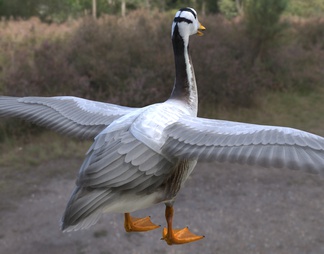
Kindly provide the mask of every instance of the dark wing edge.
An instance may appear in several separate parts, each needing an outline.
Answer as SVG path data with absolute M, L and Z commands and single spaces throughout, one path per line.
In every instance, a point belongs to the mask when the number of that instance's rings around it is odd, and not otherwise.
M 225 162 L 241 164 L 256 165 L 266 167 L 297 169 L 313 173 L 324 174 L 324 138 L 307 132 L 291 128 L 251 124 L 191 117 L 183 117 L 177 122 L 169 126 L 165 131 L 167 139 L 162 149 L 166 155 L 187 159 L 191 158 L 201 161 L 210 161 Z
M 0 117 L 14 117 L 22 119 L 53 130 L 65 135 L 83 139 L 92 139 L 112 122 L 122 116 L 137 109 L 107 103 L 99 102 L 70 96 L 50 97 L 18 97 L 0 96 Z

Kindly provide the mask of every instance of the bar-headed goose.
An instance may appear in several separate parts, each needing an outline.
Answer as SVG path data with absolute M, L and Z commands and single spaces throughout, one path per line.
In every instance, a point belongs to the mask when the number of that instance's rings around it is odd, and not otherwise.
M 84 138 L 95 138 L 80 169 L 75 189 L 68 203 L 62 219 L 62 230 L 66 231 L 87 228 L 95 223 L 103 212 L 119 212 L 125 214 L 125 231 L 147 231 L 159 227 L 151 222 L 149 218 L 135 218 L 130 216 L 130 212 L 148 207 L 163 201 L 167 207 L 165 212 L 167 225 L 163 232 L 163 239 L 169 244 L 180 244 L 198 240 L 203 237 L 192 233 L 187 229 L 173 229 L 172 224 L 174 200 L 179 190 L 194 168 L 198 160 L 225 162 L 273 167 L 297 169 L 319 173 L 324 173 L 324 138 L 295 129 L 197 118 L 197 90 L 194 72 L 189 53 L 189 36 L 196 34 L 201 35 L 205 28 L 199 23 L 196 11 L 191 8 L 183 8 L 176 13 L 172 26 L 172 40 L 174 52 L 176 74 L 174 86 L 171 96 L 167 101 L 142 108 L 131 108 L 73 97 L 29 97 L 21 98 L 0 96 L 0 116 L 17 117 L 48 127 L 61 133 Z

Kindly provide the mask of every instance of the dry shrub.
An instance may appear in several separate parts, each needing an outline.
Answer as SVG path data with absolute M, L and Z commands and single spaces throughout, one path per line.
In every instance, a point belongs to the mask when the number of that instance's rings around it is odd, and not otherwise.
M 0 25 L 0 38 L 4 38 L 8 39 L 12 42 L 18 42 L 25 41 L 29 38 L 37 39 L 59 37 L 63 36 L 68 33 L 69 33 L 80 24 L 78 20 L 72 20 L 67 22 L 63 24 L 54 23 L 50 24 L 46 23 L 42 23 L 37 17 L 33 17 L 28 20 L 1 20 Z
M 49 41 L 55 43 L 56 40 L 62 40 L 78 26 L 78 22 L 72 21 L 63 25 L 53 24 L 50 25 L 42 23 L 38 18 L 32 18 L 29 20 L 14 20 L 10 21 L 2 20 L 0 23 L 0 92 L 7 94 L 18 95 L 23 95 L 37 93 L 39 89 L 34 86 L 35 82 L 38 78 L 37 73 L 39 73 L 35 67 L 34 55 L 42 46 L 45 41 Z M 54 55 L 50 58 L 53 59 Z
M 270 60 L 272 65 L 273 75 L 272 75 L 277 82 L 270 87 L 270 89 L 278 89 L 289 91 L 291 90 L 303 93 L 308 93 L 315 90 L 319 87 L 323 87 L 324 77 L 324 19 L 300 19 L 290 18 L 286 20 L 291 28 L 286 33 L 285 40 L 279 48 L 271 52 Z
M 78 72 L 81 73 L 89 78 L 89 96 L 93 98 L 119 103 L 126 105 L 142 105 L 149 104 L 166 97 L 166 91 L 171 90 L 172 86 L 171 68 L 172 62 L 172 53 L 170 37 L 164 35 L 169 33 L 169 26 L 164 25 L 168 22 L 163 15 L 155 13 L 153 18 L 152 14 L 147 16 L 147 12 L 137 11 L 124 18 L 106 17 L 97 22 L 90 19 L 85 20 L 82 26 L 75 34 L 70 43 L 69 59 L 74 65 Z
M 302 18 L 297 19 L 295 18 L 291 20 L 292 25 L 295 29 L 296 31 L 296 35 L 300 44 L 302 45 L 305 50 L 310 50 L 314 48 L 319 48 L 324 51 L 324 18 L 310 18 L 306 19 Z
M 72 23 L 57 25 L 46 25 L 34 20 L 15 23 L 14 21 L 0 24 L 0 35 L 5 34 L 0 40 L 0 88 L 8 95 L 34 95 L 51 96 L 61 94 L 67 94 L 132 106 L 141 106 L 167 99 L 171 91 L 174 80 L 174 70 L 173 55 L 170 37 L 171 15 L 139 10 L 131 13 L 125 17 L 105 16 L 96 21 L 86 18 Z M 266 56 L 259 61 L 253 61 L 253 44 L 245 29 L 242 20 L 237 19 L 230 22 L 221 16 L 200 17 L 202 22 L 207 28 L 204 38 L 193 36 L 191 42 L 191 51 L 199 87 L 201 104 L 210 105 L 240 106 L 247 107 L 255 104 L 261 93 L 267 90 L 298 90 L 302 91 L 314 89 L 323 82 L 323 21 L 314 25 L 313 21 L 301 23 L 289 19 L 290 27 L 269 50 Z M 9 32 L 8 27 L 14 28 L 15 32 Z M 319 23 L 322 29 L 316 29 Z
M 204 19 L 203 21 L 207 28 L 204 38 L 195 38 L 194 40 L 197 44 L 193 52 L 194 63 L 199 86 L 200 96 L 201 103 L 213 105 L 221 104 L 225 105 L 244 106 L 249 106 L 253 104 L 255 94 L 258 90 L 254 75 L 250 68 L 249 62 L 250 58 L 248 47 L 249 42 L 244 35 L 243 27 L 240 21 L 229 22 L 221 16 L 212 16 Z
M 71 94 L 89 98 L 114 102 L 126 105 L 144 105 L 166 98 L 172 87 L 173 79 L 173 62 L 170 36 L 170 19 L 158 13 L 149 13 L 142 11 L 136 11 L 125 17 L 106 16 L 96 21 L 89 18 L 83 19 L 73 31 L 53 40 L 50 36 L 37 44 L 29 44 L 28 48 L 19 45 L 10 55 L 6 54 L 10 64 L 3 65 L 2 83 L 6 94 L 19 96 L 30 95 L 39 95 L 48 96 L 60 94 Z M 35 34 L 35 39 L 40 39 Z
M 297 91 L 305 94 L 323 85 L 324 75 L 324 54 L 323 39 L 324 24 L 323 20 L 314 19 L 302 22 L 291 19 L 283 20 L 286 29 L 269 47 L 263 57 L 253 61 L 254 57 L 253 39 L 247 35 L 243 22 L 239 18 L 230 22 L 219 16 L 211 16 L 202 20 L 208 29 L 203 39 L 198 38 L 199 42 L 197 46 L 200 50 L 194 49 L 194 60 L 198 79 L 201 102 L 206 107 L 217 104 L 225 106 L 246 107 L 253 106 L 262 98 L 262 94 L 268 90 L 291 91 Z

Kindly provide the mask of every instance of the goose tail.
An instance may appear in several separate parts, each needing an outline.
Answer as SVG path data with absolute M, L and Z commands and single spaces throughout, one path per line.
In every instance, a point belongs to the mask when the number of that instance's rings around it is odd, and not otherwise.
M 71 196 L 61 220 L 61 230 L 64 232 L 74 231 L 88 228 L 96 223 L 99 219 L 103 211 L 104 206 L 108 203 L 110 198 L 111 200 L 112 194 L 110 189 L 96 189 L 88 188 L 76 187 Z

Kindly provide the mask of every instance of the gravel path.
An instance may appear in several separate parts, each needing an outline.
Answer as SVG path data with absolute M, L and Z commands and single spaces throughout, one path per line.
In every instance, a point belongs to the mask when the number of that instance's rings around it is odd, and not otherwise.
M 179 195 L 175 207 L 175 227 L 181 227 L 188 226 L 193 232 L 207 236 L 202 240 L 191 244 L 176 246 L 169 246 L 161 240 L 161 229 L 145 233 L 126 233 L 123 229 L 123 214 L 107 214 L 102 217 L 99 223 L 87 230 L 68 233 L 62 233 L 59 229 L 59 220 L 64 210 L 67 200 L 74 185 L 74 179 L 70 179 L 60 176 L 53 176 L 50 180 L 46 179 L 36 186 L 25 186 L 31 190 L 27 196 L 19 197 L 9 195 L 2 203 L 10 203 L 10 209 L 1 209 L 0 214 L 0 253 L 32 254 L 39 253 L 54 254 L 89 253 L 97 254 L 120 253 L 223 253 L 276 253 L 324 253 L 324 180 L 316 176 L 288 170 L 269 170 L 229 165 L 205 164 L 198 164 L 196 169 Z M 164 204 L 159 205 L 133 214 L 141 216 L 151 215 L 153 222 L 165 226 L 164 213 Z M 62 161 L 52 163 L 51 167 L 66 167 Z

